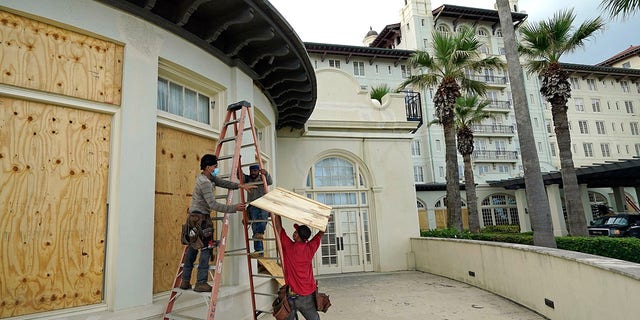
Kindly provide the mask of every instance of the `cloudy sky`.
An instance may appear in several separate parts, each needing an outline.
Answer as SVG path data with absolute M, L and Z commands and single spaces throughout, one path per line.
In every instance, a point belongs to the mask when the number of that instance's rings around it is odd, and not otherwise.
M 399 12 L 405 0 L 325 0 L 321 1 L 299 0 L 269 0 L 272 4 L 285 18 L 298 34 L 302 41 L 354 45 L 362 45 L 362 39 L 371 26 L 378 33 L 387 25 L 400 22 Z M 563 57 L 560 61 L 583 64 L 596 64 L 633 45 L 640 45 L 640 14 L 636 14 L 628 19 L 608 21 L 604 32 L 598 33 L 591 41 L 587 42 L 585 49 L 579 49 L 574 53 Z M 556 11 L 573 7 L 579 22 L 602 14 L 599 8 L 600 0 L 520 0 L 518 6 L 529 15 L 528 21 L 539 21 L 550 17 Z M 447 4 L 493 9 L 495 0 L 432 0 L 432 8 Z

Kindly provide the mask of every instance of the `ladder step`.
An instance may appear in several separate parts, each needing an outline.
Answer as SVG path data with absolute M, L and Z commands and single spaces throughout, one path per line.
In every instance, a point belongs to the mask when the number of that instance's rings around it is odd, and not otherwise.
M 231 136 L 220 140 L 219 143 L 224 143 L 232 141 L 235 141 L 236 140 L 236 136 Z
M 267 296 L 273 297 L 277 297 L 279 295 L 276 293 L 270 293 L 258 292 L 253 293 L 256 295 Z
M 169 313 L 165 315 L 165 318 L 169 319 L 182 320 L 202 320 L 202 318 L 189 316 L 180 314 Z
M 234 124 L 237 124 L 239 121 L 239 119 L 231 119 L 230 121 L 226 122 L 222 125 L 227 126 Z
M 268 219 L 257 219 L 255 220 L 248 220 L 249 223 L 260 222 L 269 222 L 272 220 Z
M 233 157 L 233 155 L 222 155 L 218 157 L 218 161 L 232 159 Z
M 277 279 L 282 279 L 285 277 L 283 276 L 277 276 L 266 274 L 255 274 L 252 276 L 260 278 Z

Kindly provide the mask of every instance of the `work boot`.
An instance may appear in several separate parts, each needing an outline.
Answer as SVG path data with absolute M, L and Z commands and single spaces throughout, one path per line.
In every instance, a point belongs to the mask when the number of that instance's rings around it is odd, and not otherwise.
M 182 280 L 180 285 L 179 288 L 183 290 L 188 290 L 192 289 L 192 287 L 190 283 L 190 282 L 183 280 Z
M 200 283 L 196 283 L 196 284 L 193 290 L 197 292 L 211 292 L 212 288 L 208 283 L 204 282 Z
M 264 234 L 262 233 L 256 233 L 255 235 L 254 233 L 254 238 L 257 239 L 264 239 Z

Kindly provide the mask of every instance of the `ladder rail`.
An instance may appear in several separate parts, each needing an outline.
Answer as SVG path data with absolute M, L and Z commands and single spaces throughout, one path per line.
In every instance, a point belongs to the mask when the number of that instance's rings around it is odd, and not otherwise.
M 272 221 L 271 225 L 274 232 L 275 241 L 276 245 L 277 255 L 282 260 L 284 258 L 280 236 L 277 231 L 273 222 L 275 217 L 273 213 L 269 211 L 269 219 Z M 257 135 L 254 128 L 253 118 L 250 117 L 249 120 L 253 139 L 256 143 L 256 152 L 258 164 L 260 169 L 262 169 L 262 162 L 261 155 L 258 149 L 257 144 Z M 263 185 L 265 191 L 269 189 L 267 183 L 266 178 L 261 172 Z M 285 270 L 284 267 L 284 263 L 281 262 L 280 265 L 284 274 Z
M 220 235 L 220 240 L 218 246 L 218 253 L 216 256 L 216 266 L 214 274 L 211 295 L 211 301 L 209 305 L 207 319 L 214 320 L 217 304 L 217 300 L 222 276 L 224 257 L 229 230 L 229 220 L 231 213 L 224 213 L 223 217 L 222 228 Z M 238 134 L 243 130 L 237 128 L 244 128 L 244 121 L 247 115 L 247 105 L 243 104 L 240 108 L 241 115 L 239 120 L 236 113 L 237 109 L 228 111 L 225 124 L 221 133 L 221 138 L 224 138 L 228 129 L 230 117 L 233 116 L 233 123 L 231 125 L 234 131 L 236 137 L 231 168 L 231 172 L 237 172 L 239 167 L 240 153 L 240 148 L 242 144 L 242 134 Z M 232 205 L 233 201 L 233 196 L 234 190 L 228 190 L 226 202 L 227 205 Z M 218 143 L 216 150 L 216 157 L 220 154 L 224 143 Z M 232 182 L 240 182 L 237 176 L 232 174 L 230 178 Z M 230 105 L 228 109 L 236 108 L 236 105 Z
M 227 250 L 230 230 L 230 221 L 234 212 L 224 213 L 218 212 L 211 218 L 215 225 L 215 237 L 218 241 L 215 259 L 215 266 L 208 268 L 212 279 L 210 296 L 207 297 L 205 293 L 201 294 L 208 305 L 206 319 L 214 320 L 219 292 L 222 282 L 224 258 L 244 255 L 247 260 L 251 301 L 254 320 L 260 315 L 272 311 L 258 310 L 256 303 L 256 296 L 273 296 L 274 294 L 255 291 L 254 278 L 269 278 L 280 281 L 284 277 L 274 273 L 270 275 L 260 274 L 258 269 L 254 271 L 251 250 L 251 242 L 259 239 L 249 236 L 248 230 L 252 222 L 264 222 L 271 225 L 275 234 L 274 238 L 261 237 L 258 241 L 275 241 L 276 249 L 275 256 L 258 258 L 267 261 L 276 259 L 276 268 L 278 262 L 282 261 L 282 248 L 279 235 L 275 233 L 274 214 L 270 212 L 268 219 L 251 220 L 246 206 L 242 213 L 244 240 L 245 248 L 232 249 Z M 240 184 L 244 184 L 244 177 L 243 166 L 254 165 L 256 160 L 261 172 L 263 189 L 268 192 L 268 185 L 266 176 L 262 174 L 262 160 L 255 127 L 250 111 L 251 105 L 245 100 L 228 106 L 226 115 L 215 150 L 218 163 L 229 160 L 231 161 L 230 175 L 219 175 L 218 177 Z M 186 291 L 179 289 L 183 273 L 188 244 L 184 248 L 169 297 L 163 318 L 165 320 L 172 319 L 176 316 L 182 317 L 182 315 L 172 314 L 175 302 Z M 225 196 L 213 194 L 216 200 L 224 201 L 227 205 L 233 205 L 235 190 L 228 189 Z M 241 152 L 245 148 L 253 148 L 255 152 L 255 159 L 243 165 Z M 238 189 L 240 203 L 246 203 L 247 197 L 243 189 Z M 250 131 L 252 135 L 246 140 L 253 140 L 243 143 L 243 136 Z M 222 150 L 233 151 L 232 155 L 222 155 Z M 224 148 L 225 143 L 234 143 L 233 148 Z M 259 186 L 260 182 L 247 183 L 247 185 Z M 256 259 L 256 268 L 262 263 Z M 244 120 L 248 119 L 248 123 Z

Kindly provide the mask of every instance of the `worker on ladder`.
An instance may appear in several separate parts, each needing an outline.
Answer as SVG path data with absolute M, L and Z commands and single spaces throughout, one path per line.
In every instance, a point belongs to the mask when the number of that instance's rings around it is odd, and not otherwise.
M 215 201 L 215 196 L 213 192 L 215 186 L 219 186 L 227 189 L 234 190 L 240 188 L 247 191 L 256 187 L 222 179 L 217 176 L 219 170 L 217 167 L 217 157 L 212 154 L 205 154 L 200 161 L 200 168 L 202 171 L 196 178 L 191 204 L 188 211 L 189 215 L 187 220 L 187 224 L 197 221 L 200 226 L 205 225 L 198 230 L 205 230 L 199 234 L 195 234 L 196 237 L 202 237 L 193 245 L 189 245 L 187 248 L 181 280 L 180 289 L 187 290 L 192 288 L 190 281 L 191 275 L 196 257 L 200 251 L 199 261 L 197 275 L 197 281 L 193 290 L 197 292 L 210 292 L 213 288 L 207 283 L 208 279 L 209 261 L 211 258 L 212 250 L 217 244 L 212 237 L 212 228 L 210 232 L 206 226 L 213 226 L 210 215 L 211 211 L 231 213 L 238 211 L 243 211 L 247 208 L 244 203 L 239 203 L 232 205 L 221 204 Z
M 311 229 L 305 225 L 294 224 L 295 230 L 291 240 L 282 226 L 282 221 L 280 215 L 274 215 L 274 225 L 277 236 L 281 239 L 283 255 L 284 275 L 285 281 L 290 290 L 287 294 L 288 303 L 291 308 L 291 312 L 287 319 L 289 320 L 298 319 L 297 312 L 302 313 L 306 320 L 319 320 L 320 318 L 318 313 L 314 294 L 317 289 L 317 284 L 314 277 L 313 272 L 312 260 L 321 243 L 324 232 L 322 231 L 317 232 L 315 236 L 311 239 Z
M 249 167 L 250 173 L 249 175 L 244 175 L 244 183 L 246 184 L 250 183 L 254 184 L 259 183 L 256 188 L 247 192 L 247 202 L 249 203 L 265 195 L 266 191 L 264 187 L 263 179 L 265 179 L 267 185 L 272 185 L 272 178 L 266 169 L 260 169 L 260 165 L 256 164 Z M 249 205 L 247 209 L 250 221 L 252 221 L 251 226 L 254 239 L 264 239 L 264 234 L 269 216 L 269 212 L 257 207 Z M 250 255 L 254 258 L 264 256 L 264 246 L 262 240 L 254 240 L 254 252 Z

